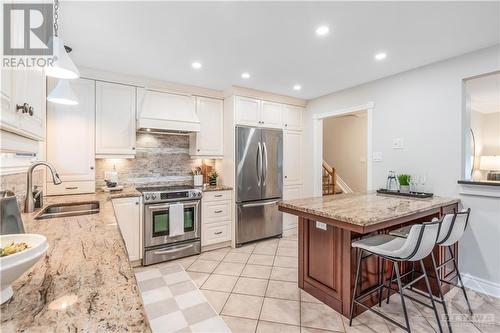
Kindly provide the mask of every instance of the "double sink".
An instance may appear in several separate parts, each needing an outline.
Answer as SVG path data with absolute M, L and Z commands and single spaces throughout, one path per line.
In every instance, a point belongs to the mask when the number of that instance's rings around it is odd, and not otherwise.
M 54 218 L 75 216 L 84 215 L 97 214 L 100 210 L 100 206 L 98 201 L 88 201 L 90 202 L 68 203 L 56 204 L 50 205 L 46 207 L 33 218 L 36 220 L 50 219 Z

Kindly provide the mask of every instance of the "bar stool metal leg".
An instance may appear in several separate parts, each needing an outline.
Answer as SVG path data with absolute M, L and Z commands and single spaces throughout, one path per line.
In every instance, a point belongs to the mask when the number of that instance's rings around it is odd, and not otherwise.
M 394 280 L 394 265 L 396 265 L 397 264 L 393 262 L 392 270 L 391 271 L 391 275 L 390 279 L 388 283 L 388 296 L 386 302 L 386 304 L 390 304 L 389 303 L 391 292 L 391 290 L 392 284 Z
M 351 305 L 349 317 L 349 326 L 352 326 L 353 313 L 355 302 L 357 289 L 359 277 L 360 277 L 360 269 L 361 265 L 362 253 L 363 251 L 359 249 L 356 250 L 357 254 L 357 264 L 356 275 L 354 285 L 353 294 L 351 302 Z
M 431 252 L 431 257 L 436 279 L 438 289 L 438 293 L 445 313 L 447 324 L 450 333 L 453 333 L 449 317 L 447 306 L 441 288 L 441 283 L 439 273 L 436 262 L 435 257 L 433 252 Z
M 382 285 L 384 284 L 385 268 L 385 259 L 383 258 L 382 257 L 381 274 L 380 285 Z M 379 288 L 379 295 L 378 306 L 381 307 L 382 303 L 383 293 L 383 289 L 385 288 Z
M 407 330 L 410 333 L 411 331 L 406 307 L 404 299 L 403 290 L 401 279 L 401 276 L 399 271 L 399 267 L 397 262 L 394 262 L 394 270 L 395 270 L 398 287 L 401 300 L 403 311 L 406 324 Z
M 429 294 L 429 299 L 430 297 L 432 307 L 438 324 L 439 330 L 442 333 L 443 331 L 441 323 L 437 309 L 435 304 L 434 299 L 427 274 L 427 272 L 424 265 L 423 260 L 420 260 L 420 264 L 424 278 L 427 289 Z
M 448 246 L 449 253 L 453 260 L 452 260 L 461 286 L 466 302 L 467 303 L 470 315 L 472 316 L 473 314 L 469 300 L 463 283 L 461 277 L 458 267 L 458 262 L 457 264 L 456 258 L 453 253 L 450 246 Z

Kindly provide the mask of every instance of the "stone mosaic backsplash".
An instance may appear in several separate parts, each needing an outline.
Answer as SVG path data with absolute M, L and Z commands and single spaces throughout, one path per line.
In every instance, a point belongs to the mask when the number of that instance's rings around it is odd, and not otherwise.
M 0 190 L 9 190 L 15 193 L 17 199 L 18 205 L 21 211 L 24 209 L 24 201 L 26 196 L 27 182 L 27 174 L 26 172 L 20 173 L 0 176 Z M 34 171 L 33 176 L 33 184 L 42 187 L 43 183 L 43 174 L 44 170 L 42 168 Z
M 189 137 L 186 135 L 173 135 L 146 133 L 137 133 L 136 152 L 136 159 L 96 159 L 96 189 L 105 185 L 104 178 L 105 171 L 113 171 L 113 165 L 118 173 L 118 185 L 151 185 L 168 183 L 174 185 L 193 185 L 192 169 L 196 166 L 197 161 L 190 158 L 189 151 Z

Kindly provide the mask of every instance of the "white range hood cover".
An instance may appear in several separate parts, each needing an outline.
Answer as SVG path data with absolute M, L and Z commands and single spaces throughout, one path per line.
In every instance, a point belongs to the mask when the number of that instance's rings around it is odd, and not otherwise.
M 138 91 L 140 101 L 139 106 L 138 129 L 143 130 L 147 129 L 157 132 L 172 132 L 177 133 L 200 132 L 200 121 L 196 114 L 195 99 L 192 95 L 185 95 L 173 93 L 169 93 L 146 88 Z

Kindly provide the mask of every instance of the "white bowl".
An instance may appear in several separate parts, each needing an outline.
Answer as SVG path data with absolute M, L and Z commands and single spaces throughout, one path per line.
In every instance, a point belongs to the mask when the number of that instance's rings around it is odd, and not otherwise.
M 30 268 L 42 257 L 49 247 L 46 237 L 38 234 L 12 234 L 8 235 L 0 235 L 0 246 L 3 247 L 13 242 L 23 242 L 27 243 L 29 247 L 24 250 L 8 256 L 0 257 L 0 286 L 1 284 L 0 298 L 1 304 L 9 300 L 13 294 L 11 284 Z

